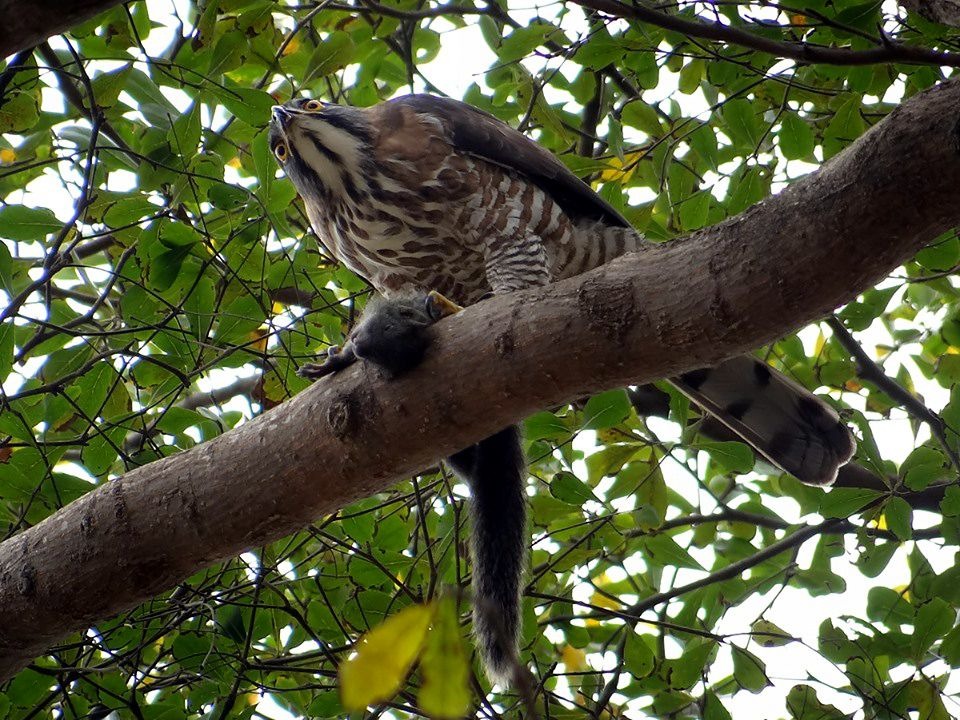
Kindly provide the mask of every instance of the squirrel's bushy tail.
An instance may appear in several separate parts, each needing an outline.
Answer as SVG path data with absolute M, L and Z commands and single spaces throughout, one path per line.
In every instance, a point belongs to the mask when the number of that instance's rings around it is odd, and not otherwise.
M 451 457 L 449 461 L 454 470 L 470 485 L 471 493 L 474 631 L 479 649 L 489 678 L 502 685 L 512 684 L 518 666 L 517 650 L 520 624 L 520 585 L 525 562 L 527 540 L 526 527 L 525 467 L 518 427 L 512 426 Z

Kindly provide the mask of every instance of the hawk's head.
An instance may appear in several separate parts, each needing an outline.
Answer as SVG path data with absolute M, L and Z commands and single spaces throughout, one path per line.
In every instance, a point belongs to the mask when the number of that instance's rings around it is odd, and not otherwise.
M 371 150 L 371 127 L 363 109 L 327 103 L 313 99 L 298 98 L 279 106 L 273 106 L 269 130 L 269 143 L 273 154 L 306 201 L 321 202 L 332 193 L 341 195 L 350 188 L 363 187 L 362 176 L 365 163 L 369 161 Z

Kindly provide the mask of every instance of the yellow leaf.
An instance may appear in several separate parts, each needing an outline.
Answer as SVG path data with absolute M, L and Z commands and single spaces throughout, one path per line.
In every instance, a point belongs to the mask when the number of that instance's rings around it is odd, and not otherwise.
M 568 672 L 579 672 L 587 669 L 586 660 L 586 656 L 585 652 L 566 643 L 561 652 L 561 659 Z
M 819 357 L 823 350 L 826 343 L 826 337 L 821 330 L 818 334 L 815 344 L 813 354 L 815 357 Z
M 598 592 L 594 592 L 590 599 L 590 604 L 607 609 L 621 610 L 622 605 L 615 600 L 604 594 Z
M 0 163 L 5 164 L 11 164 L 16 161 L 17 157 L 16 152 L 9 148 L 0 149 Z
M 234 156 L 225 164 L 235 169 L 239 169 L 242 168 L 242 162 L 239 156 Z
M 286 56 L 295 53 L 301 46 L 301 42 L 298 36 L 294 35 L 284 48 L 281 56 Z
M 422 682 L 418 695 L 419 707 L 429 716 L 435 718 L 462 718 L 470 708 L 471 696 L 469 684 L 470 668 L 457 616 L 455 601 L 446 597 L 438 604 L 431 629 L 428 634 L 420 663 Z
M 600 174 L 600 180 L 603 182 L 614 181 L 625 183 L 632 177 L 644 155 L 643 151 L 636 151 L 631 153 L 627 153 L 623 160 L 615 156 L 610 158 L 607 162 L 609 169 L 603 170 Z
M 389 699 L 398 691 L 421 650 L 434 610 L 433 604 L 411 606 L 397 613 L 363 635 L 356 645 L 356 654 L 340 664 L 339 671 L 341 695 L 344 708 L 350 711 L 360 710 L 372 704 Z
M 257 352 L 266 352 L 269 338 L 269 331 L 265 328 L 261 327 L 254 330 L 247 336 L 253 341 L 249 348 Z

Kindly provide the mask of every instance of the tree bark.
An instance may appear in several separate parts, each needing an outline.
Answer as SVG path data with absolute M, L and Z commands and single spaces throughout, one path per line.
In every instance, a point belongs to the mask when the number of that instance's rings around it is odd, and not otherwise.
M 960 224 L 960 83 L 953 81 L 913 97 L 821 169 L 728 222 L 621 259 L 588 274 L 542 288 L 493 298 L 437 325 L 433 349 L 422 366 L 401 380 L 387 381 L 362 365 L 321 381 L 298 396 L 233 431 L 193 449 L 137 469 L 102 486 L 0 546 L 0 676 L 8 677 L 60 638 L 139 603 L 210 564 L 285 535 L 357 499 L 388 488 L 394 482 L 534 411 L 594 392 L 676 374 L 744 352 L 818 318 L 873 285 L 940 233 Z
M 60 33 L 105 11 L 123 2 L 123 0 L 42 0 L 38 2 L 23 2 L 23 0 L 0 0 L 0 57 L 5 57 L 34 46 L 51 36 Z
M 909 10 L 916 12 L 928 20 L 952 27 L 960 27 L 960 0 L 901 0 L 901 5 Z

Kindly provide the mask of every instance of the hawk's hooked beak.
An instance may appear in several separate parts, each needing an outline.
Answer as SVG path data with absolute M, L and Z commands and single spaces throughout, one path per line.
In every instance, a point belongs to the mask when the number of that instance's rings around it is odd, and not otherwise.
M 272 115 L 272 122 L 276 124 L 277 128 L 282 132 L 286 130 L 289 124 L 295 115 L 286 108 L 279 105 L 273 106 L 271 111 Z

